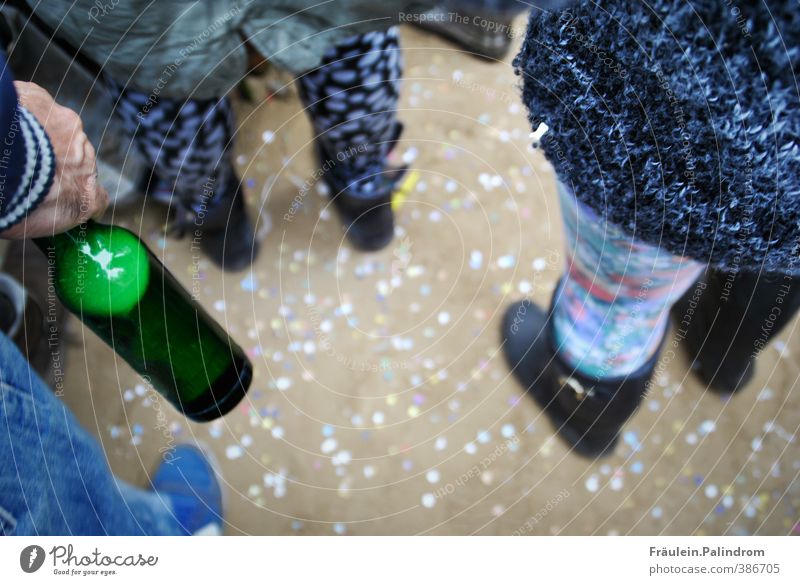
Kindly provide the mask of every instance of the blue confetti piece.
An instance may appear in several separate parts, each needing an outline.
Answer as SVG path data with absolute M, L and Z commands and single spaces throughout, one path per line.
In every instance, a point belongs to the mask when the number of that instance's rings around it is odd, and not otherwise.
M 625 443 L 632 447 L 632 448 L 637 449 L 640 447 L 640 442 L 639 442 L 637 433 L 633 431 L 626 431 L 623 435 L 623 439 Z
M 249 292 L 252 292 L 258 289 L 257 279 L 255 277 L 251 272 L 248 276 L 243 279 L 240 284 L 242 289 Z

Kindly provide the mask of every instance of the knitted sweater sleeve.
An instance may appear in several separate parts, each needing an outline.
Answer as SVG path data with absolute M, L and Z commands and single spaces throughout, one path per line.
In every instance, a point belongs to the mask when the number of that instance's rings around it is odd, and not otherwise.
M 53 183 L 56 163 L 52 147 L 45 131 L 33 115 L 20 105 L 13 83 L 13 78 L 3 55 L 0 55 L 0 232 L 5 230 L 20 222 L 44 200 Z

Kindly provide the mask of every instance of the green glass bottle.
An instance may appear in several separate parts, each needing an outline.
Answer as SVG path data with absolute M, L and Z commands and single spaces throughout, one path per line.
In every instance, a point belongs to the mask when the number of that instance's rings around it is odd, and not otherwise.
M 209 421 L 222 416 L 236 406 L 245 395 L 252 379 L 252 366 L 243 351 L 209 315 L 190 296 L 136 235 L 121 227 L 88 222 L 67 232 L 34 241 L 48 257 L 48 271 L 57 295 L 68 309 L 75 314 L 149 383 L 189 418 L 199 421 Z

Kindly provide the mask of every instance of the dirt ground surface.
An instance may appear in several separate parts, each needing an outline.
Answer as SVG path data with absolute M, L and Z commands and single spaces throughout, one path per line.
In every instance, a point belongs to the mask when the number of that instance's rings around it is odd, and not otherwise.
M 681 351 L 662 357 L 663 371 L 611 457 L 594 463 L 570 453 L 512 377 L 499 349 L 499 321 L 506 306 L 526 295 L 545 305 L 565 265 L 553 168 L 531 146 L 530 131 L 510 62 L 492 63 L 473 59 L 427 33 L 404 27 L 402 33 L 406 67 L 399 116 L 406 128 L 394 156 L 413 169 L 398 200 L 395 242 L 379 253 L 364 254 L 351 249 L 319 183 L 304 193 L 302 186 L 316 170 L 311 130 L 293 88 L 258 104 L 236 102 L 240 131 L 234 151 L 252 212 L 259 214 L 261 253 L 251 271 L 225 275 L 190 250 L 190 240 L 164 239 L 165 212 L 155 205 L 138 203 L 115 209 L 109 218 L 136 231 L 245 349 L 255 365 L 255 379 L 247 399 L 224 419 L 208 424 L 191 424 L 166 403 L 150 401 L 138 377 L 89 331 L 70 320 L 65 400 L 101 442 L 116 475 L 144 488 L 163 453 L 179 442 L 201 442 L 216 453 L 225 488 L 227 534 L 789 534 L 798 532 L 800 453 L 797 449 L 799 346 L 796 320 L 761 355 L 754 381 L 732 401 L 706 391 L 693 376 Z M 301 207 L 294 216 L 289 212 L 297 196 Z

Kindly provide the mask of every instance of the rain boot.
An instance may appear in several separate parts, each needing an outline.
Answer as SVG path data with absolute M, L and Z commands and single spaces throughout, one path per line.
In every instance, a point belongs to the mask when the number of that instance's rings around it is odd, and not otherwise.
M 510 306 L 504 317 L 501 332 L 504 354 L 515 377 L 543 410 L 563 440 L 578 454 L 592 458 L 610 455 L 616 446 L 622 426 L 635 412 L 644 398 L 657 360 L 658 352 L 640 368 L 627 376 L 599 379 L 584 375 L 569 365 L 561 358 L 554 345 L 553 318 L 527 299 Z
M 390 243 L 394 235 L 394 216 L 392 208 L 392 194 L 397 184 L 402 180 L 406 167 L 396 168 L 376 169 L 375 175 L 354 180 L 349 177 L 346 161 L 337 161 L 337 157 L 330 156 L 318 139 L 316 146 L 318 159 L 324 172 L 324 179 L 331 192 L 332 202 L 344 225 L 348 239 L 358 249 L 364 251 L 378 251 Z M 387 150 L 387 157 L 402 132 L 402 124 L 396 121 L 393 136 Z

